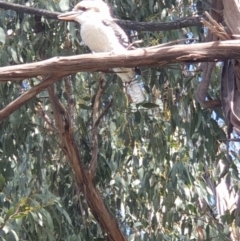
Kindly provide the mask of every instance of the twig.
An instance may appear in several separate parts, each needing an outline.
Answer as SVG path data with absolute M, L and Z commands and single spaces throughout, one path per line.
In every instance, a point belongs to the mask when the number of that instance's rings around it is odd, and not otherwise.
M 110 102 L 104 110 L 103 110 L 100 115 L 99 112 L 100 100 L 104 91 L 104 81 L 102 78 L 99 82 L 99 86 L 98 91 L 96 95 L 93 107 L 93 119 L 92 138 L 92 157 L 90 163 L 90 171 L 92 178 L 95 176 L 97 166 L 98 150 L 98 126 L 101 120 L 111 106 L 113 101 L 111 100 Z
M 58 81 L 60 77 L 58 76 L 51 76 L 51 75 L 47 77 L 42 82 L 37 85 L 33 87 L 29 90 L 25 92 L 20 96 L 14 100 L 1 110 L 0 111 L 0 122 L 22 106 L 27 102 L 38 94 L 43 90 L 45 89 L 50 85 Z
M 193 38 L 189 39 L 190 38 L 186 38 L 182 39 L 179 39 L 175 40 L 160 44 L 148 47 L 148 49 L 153 49 L 157 48 L 170 46 L 180 44 L 184 42 L 185 41 L 194 40 L 198 40 L 197 38 Z
M 94 103 L 93 108 L 93 128 L 97 126 L 98 123 L 97 122 L 99 114 L 99 110 L 100 102 L 101 97 L 104 91 L 104 85 L 103 87 L 104 81 L 102 78 L 99 82 L 98 92 L 97 92 Z
M 48 115 L 46 115 L 46 114 L 42 108 L 41 106 L 37 106 L 35 110 L 36 110 L 36 112 L 47 124 L 52 131 L 57 132 L 59 131 L 57 129 L 51 121 Z
M 98 138 L 97 133 L 98 135 L 97 128 L 98 130 L 98 125 L 97 121 L 99 117 L 99 112 L 100 100 L 102 95 L 104 91 L 103 85 L 104 81 L 102 78 L 99 82 L 98 92 L 97 93 L 94 101 L 93 110 L 93 119 L 92 138 L 92 157 L 90 163 L 90 168 L 91 176 L 94 177 L 96 172 L 97 165 L 98 151 Z
M 233 139 L 229 138 L 231 139 L 217 139 L 220 141 L 224 141 L 228 142 L 231 141 L 236 142 L 240 142 L 240 139 L 236 138 L 231 138 Z
M 208 12 L 204 12 L 204 14 L 209 21 L 209 22 L 204 19 L 201 19 L 201 22 L 214 34 L 220 38 L 218 39 L 225 40 L 229 40 L 231 39 L 230 35 L 226 32 L 223 26 L 217 22 L 210 16 Z
M 106 107 L 100 114 L 97 120 L 96 121 L 96 125 L 100 125 L 99 124 L 100 121 L 107 112 L 108 110 L 111 106 L 113 102 L 113 100 L 112 98 Z
M 90 162 L 90 168 L 91 176 L 94 177 L 96 172 L 97 165 L 98 149 L 98 140 L 97 133 L 98 135 L 97 129 L 100 122 L 100 121 L 107 112 L 108 110 L 111 106 L 113 102 L 113 99 L 112 99 L 104 110 L 99 116 L 96 121 L 94 126 L 92 130 L 92 149 L 92 158 Z
M 137 40 L 135 41 L 130 44 L 129 45 L 127 48 L 127 50 L 135 49 L 134 45 L 136 45 L 143 42 L 143 40 Z
M 68 108 L 68 112 L 67 110 L 69 125 L 71 129 L 73 121 L 74 115 L 73 111 L 74 103 L 74 97 L 72 89 L 72 85 L 71 76 L 68 76 L 64 78 L 65 85 L 66 91 L 68 98 L 67 102 Z

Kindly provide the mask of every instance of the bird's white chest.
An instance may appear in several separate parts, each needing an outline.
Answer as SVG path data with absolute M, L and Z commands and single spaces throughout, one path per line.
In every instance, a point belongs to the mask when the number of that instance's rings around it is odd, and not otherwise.
M 87 46 L 94 52 L 105 52 L 118 51 L 125 50 L 124 47 L 120 44 L 118 39 L 115 35 L 114 31 L 109 26 L 105 26 L 102 22 L 98 23 L 94 22 L 95 23 L 89 22 L 88 23 L 82 24 L 81 27 L 81 35 L 82 39 Z

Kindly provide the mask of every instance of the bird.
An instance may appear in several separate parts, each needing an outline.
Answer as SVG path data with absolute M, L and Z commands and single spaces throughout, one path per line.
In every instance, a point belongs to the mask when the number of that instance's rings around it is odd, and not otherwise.
M 81 25 L 80 34 L 83 41 L 89 48 L 93 53 L 109 52 L 114 53 L 123 53 L 128 50 L 128 48 L 130 45 L 129 40 L 127 35 L 124 31 L 119 25 L 115 23 L 111 14 L 110 7 L 106 3 L 101 0 L 83 0 L 74 7 L 72 11 L 64 13 L 58 15 L 58 19 L 63 20 L 69 20 L 78 22 Z M 142 88 L 138 83 L 137 76 L 135 72 L 135 68 L 120 67 L 118 68 L 113 68 L 113 70 L 121 79 L 126 85 L 127 93 L 131 98 L 132 102 L 138 104 L 145 101 L 145 97 Z

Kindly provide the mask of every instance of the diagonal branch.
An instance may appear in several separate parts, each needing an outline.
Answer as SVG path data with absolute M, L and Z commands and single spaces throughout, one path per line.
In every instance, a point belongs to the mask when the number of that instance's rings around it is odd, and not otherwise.
M 93 110 L 93 128 L 97 126 L 97 123 L 96 123 L 99 116 L 99 112 L 100 100 L 104 91 L 104 81 L 102 78 L 99 82 L 98 92 L 97 93 L 94 101 Z
M 70 127 L 69 123 L 66 117 L 67 116 L 67 112 L 62 106 L 55 94 L 54 86 L 48 87 L 49 96 L 54 115 L 54 117 L 60 140 L 61 140 L 62 146 L 68 161 L 74 173 L 78 186 L 81 190 L 85 197 L 88 205 L 92 213 L 102 228 L 103 234 L 108 241 L 116 240 L 121 241 L 126 241 L 126 240 L 121 231 L 116 220 L 105 205 L 103 198 L 99 192 L 96 188 L 92 178 L 92 174 L 84 165 L 81 157 L 75 140 L 73 136 L 73 131 Z M 99 98 L 103 92 L 100 87 L 99 94 Z
M 74 98 L 73 91 L 72 80 L 71 76 L 68 76 L 64 78 L 65 86 L 66 91 L 68 99 L 67 98 L 68 112 L 68 117 L 70 128 L 72 127 L 74 116 L 73 110 L 74 106 Z
M 102 78 L 99 82 L 98 92 L 97 93 L 94 101 L 92 119 L 93 117 L 92 138 L 92 157 L 90 163 L 90 171 L 92 175 L 92 177 L 94 177 L 96 172 L 98 155 L 98 125 L 97 121 L 99 117 L 99 110 L 100 102 L 102 95 L 104 91 L 104 85 L 103 87 L 104 81 Z
M 214 34 L 221 40 L 227 40 L 231 39 L 231 37 L 225 30 L 222 24 L 220 22 L 220 24 L 212 18 L 210 14 L 206 12 L 204 12 L 204 14 L 209 21 L 209 22 L 204 19 L 201 20 L 202 23 Z
M 25 92 L 20 96 L 14 100 L 1 110 L 0 111 L 0 121 L 1 121 L 6 118 L 11 114 L 22 106 L 42 91 L 52 84 L 58 81 L 60 77 L 58 76 L 53 76 L 51 75 L 47 77 L 42 82 L 37 85 L 33 87 L 29 90 Z
M 93 107 L 93 118 L 92 137 L 92 157 L 90 163 L 90 168 L 91 176 L 94 177 L 96 172 L 98 156 L 98 128 L 100 121 L 106 113 L 111 106 L 112 104 L 112 99 L 110 102 L 101 114 L 99 112 L 100 101 L 103 93 L 104 91 L 104 80 L 100 80 L 99 82 L 99 86 L 98 91 L 96 95 Z
M 215 65 L 215 63 L 210 62 L 208 63 L 204 63 L 203 66 L 203 74 L 202 79 L 199 84 L 198 87 L 196 95 L 196 97 L 198 101 L 203 108 L 211 108 L 221 107 L 221 101 L 219 100 L 206 100 L 206 98 L 208 91 L 211 78 L 212 71 Z
M 53 110 L 53 114 L 55 119 L 56 125 L 61 137 L 69 127 L 68 119 L 67 116 L 65 108 L 62 105 L 59 100 L 56 96 L 54 88 L 54 85 L 52 85 L 48 87 L 49 99 Z
M 95 125 L 99 125 L 99 123 L 100 121 L 107 112 L 108 110 L 111 106 L 113 102 L 113 100 L 112 98 L 104 110 L 99 114 L 98 118 L 95 123 Z
M 54 125 L 50 119 L 48 115 L 47 116 L 42 107 L 42 106 L 38 105 L 35 109 L 35 110 L 38 116 L 39 115 L 44 121 L 44 123 L 45 121 L 50 130 L 54 131 L 56 134 L 58 131 L 57 129 Z

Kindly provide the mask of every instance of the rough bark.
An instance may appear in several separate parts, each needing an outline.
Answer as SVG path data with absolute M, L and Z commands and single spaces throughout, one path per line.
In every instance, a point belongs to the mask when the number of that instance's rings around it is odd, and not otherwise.
M 95 170 L 92 171 L 91 169 L 84 166 L 82 159 L 79 153 L 77 145 L 74 139 L 74 135 L 73 128 L 70 123 L 69 114 L 64 108 L 56 96 L 53 85 L 48 88 L 50 102 L 52 107 L 56 126 L 62 144 L 62 148 L 74 173 L 78 186 L 84 195 L 86 199 L 88 205 L 93 215 L 98 222 L 101 227 L 104 236 L 107 241 L 124 241 L 126 240 L 119 227 L 117 222 L 115 218 L 108 209 L 105 204 L 101 195 L 94 185 Z M 95 103 L 100 101 L 101 93 L 98 97 L 96 97 L 94 105 L 98 105 Z M 96 119 L 95 127 L 97 130 L 100 119 Z M 95 153 L 98 149 L 98 145 L 95 145 L 92 150 Z M 90 162 L 96 162 L 95 159 Z
M 129 50 L 124 54 L 112 54 L 108 53 L 88 54 L 65 57 L 56 57 L 46 60 L 33 63 L 10 66 L 0 68 L 0 82 L 9 81 L 20 80 L 46 74 L 53 75 L 67 75 L 78 72 L 108 71 L 112 68 L 117 67 L 154 66 L 160 66 L 172 63 L 189 62 L 204 62 L 209 61 L 214 62 L 229 59 L 236 59 L 240 58 L 240 40 L 229 40 L 231 41 L 212 42 L 190 45 L 181 45 L 162 47 L 161 45 L 133 50 Z
M 113 55 L 109 53 L 93 54 L 89 54 L 66 57 L 56 57 L 46 60 L 33 63 L 10 66 L 0 68 L 0 82 L 20 80 L 48 74 L 50 77 L 46 80 L 35 86 L 16 99 L 0 111 L 0 122 L 32 98 L 52 84 L 58 81 L 61 77 L 82 71 L 87 71 L 91 72 L 96 71 L 109 71 L 110 68 L 117 67 L 153 66 L 160 66 L 168 63 L 185 62 L 212 61 L 217 61 L 232 58 L 240 58 L 240 40 L 230 40 L 232 41 L 213 42 L 191 45 L 179 45 L 168 47 L 157 46 L 129 51 L 124 55 Z

